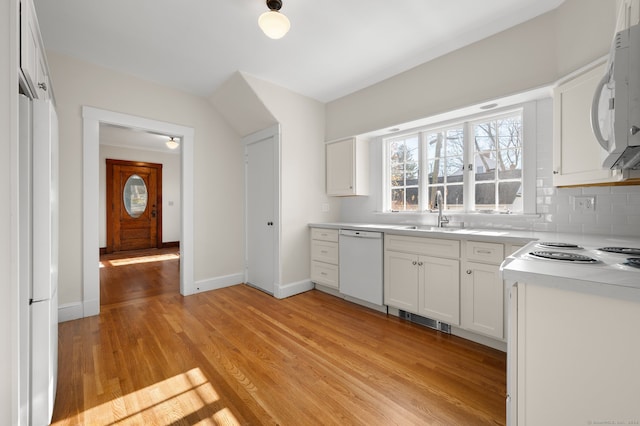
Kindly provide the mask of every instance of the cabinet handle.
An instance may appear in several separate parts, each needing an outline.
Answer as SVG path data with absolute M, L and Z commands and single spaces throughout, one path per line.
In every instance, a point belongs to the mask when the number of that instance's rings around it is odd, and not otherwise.
M 559 174 L 559 171 L 555 170 L 553 172 L 554 176 L 555 175 Z
M 472 270 L 468 269 L 466 271 L 467 274 L 472 274 Z
M 321 272 L 320 274 L 324 276 L 328 275 L 327 274 L 326 272 Z
M 477 250 L 477 253 L 482 254 L 489 254 L 493 253 L 489 250 L 481 249 L 483 250 Z
M 45 82 L 40 82 L 42 83 L 38 83 L 38 87 L 43 90 L 46 91 L 47 91 L 47 86 Z
M 423 262 L 419 261 L 421 262 L 418 262 L 418 266 L 423 266 Z
M 412 263 L 414 266 L 417 265 L 417 261 L 413 261 Z
M 325 250 L 321 250 L 322 255 L 323 254 L 327 254 L 328 252 Z
M 633 125 L 630 129 L 630 134 L 631 136 L 635 136 L 640 130 L 640 127 Z

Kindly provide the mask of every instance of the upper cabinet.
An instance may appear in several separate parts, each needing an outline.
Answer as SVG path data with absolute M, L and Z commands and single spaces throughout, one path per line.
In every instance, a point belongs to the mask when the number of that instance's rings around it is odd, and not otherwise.
M 43 99 L 49 99 L 51 96 L 51 90 L 44 50 L 34 6 L 33 0 L 20 0 L 20 68 L 29 91 L 34 98 Z
M 368 141 L 356 138 L 349 138 L 347 139 L 326 143 L 326 185 L 327 195 L 332 196 L 345 196 L 368 195 L 369 187 L 368 182 L 369 162 Z
M 558 186 L 567 186 L 609 183 L 622 181 L 624 177 L 620 171 L 603 169 L 604 151 L 600 146 L 591 129 L 591 103 L 599 81 L 605 73 L 606 64 L 602 63 L 596 66 L 588 69 L 565 81 L 554 89 L 553 102 L 553 185 Z
M 553 146 L 553 185 L 558 186 L 574 186 L 620 182 L 625 178 L 620 171 L 601 168 L 605 153 L 598 143 L 592 131 L 590 120 L 590 111 L 593 97 L 598 83 L 605 74 L 605 64 L 601 63 L 582 72 L 563 82 L 554 89 Z

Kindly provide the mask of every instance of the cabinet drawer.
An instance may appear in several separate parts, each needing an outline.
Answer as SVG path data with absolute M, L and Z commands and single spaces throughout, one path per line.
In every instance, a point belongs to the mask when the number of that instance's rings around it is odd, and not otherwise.
M 311 245 L 311 256 L 312 260 L 319 261 L 338 265 L 339 261 L 339 251 L 338 244 L 339 243 L 335 242 L 312 240 Z
M 311 261 L 311 280 L 312 282 L 324 285 L 335 288 L 339 288 L 339 269 L 337 265 L 330 264 L 316 261 Z
M 336 229 L 312 228 L 311 231 L 311 240 L 320 240 L 327 241 L 338 242 L 339 231 Z
M 437 238 L 410 237 L 394 235 L 385 235 L 385 250 L 391 250 L 400 252 L 411 253 L 422 255 L 459 259 L 460 255 L 460 242 L 456 240 L 437 239 Z
M 504 259 L 504 247 L 502 244 L 471 241 L 466 241 L 466 256 L 467 260 L 477 261 L 494 264 L 500 264 Z

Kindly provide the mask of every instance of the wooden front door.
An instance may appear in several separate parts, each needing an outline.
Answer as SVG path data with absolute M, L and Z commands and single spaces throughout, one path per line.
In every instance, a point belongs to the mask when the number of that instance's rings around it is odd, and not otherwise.
M 162 248 L 162 188 L 162 164 L 106 159 L 106 191 L 107 253 L 121 251 L 154 248 Z

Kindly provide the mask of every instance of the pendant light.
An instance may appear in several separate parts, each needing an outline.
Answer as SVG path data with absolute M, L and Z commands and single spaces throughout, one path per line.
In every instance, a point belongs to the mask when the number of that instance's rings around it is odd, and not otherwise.
M 170 137 L 170 139 L 166 142 L 166 146 L 170 149 L 174 150 L 174 149 L 178 148 L 179 144 L 175 139 L 174 141 L 174 137 Z
M 258 22 L 261 29 L 270 39 L 280 39 L 290 30 L 290 21 L 285 15 L 279 12 L 282 6 L 282 0 L 266 0 L 266 5 L 270 10 L 260 15 Z

